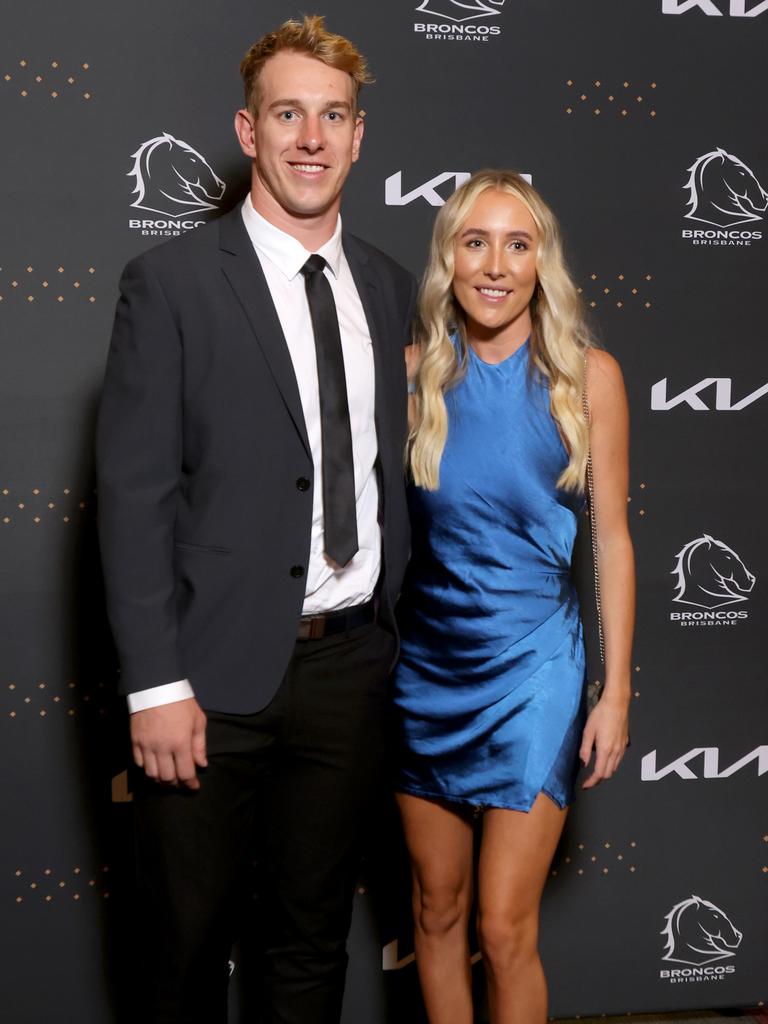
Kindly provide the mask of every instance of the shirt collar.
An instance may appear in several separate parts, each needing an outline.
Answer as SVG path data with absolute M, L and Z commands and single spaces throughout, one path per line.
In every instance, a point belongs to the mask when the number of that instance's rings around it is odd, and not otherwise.
M 290 280 L 298 275 L 311 253 L 295 238 L 273 225 L 255 210 L 249 193 L 242 204 L 242 216 L 246 230 L 255 249 L 270 261 Z M 342 255 L 342 228 L 340 215 L 333 234 L 329 240 L 315 252 L 324 257 L 334 277 L 338 278 Z

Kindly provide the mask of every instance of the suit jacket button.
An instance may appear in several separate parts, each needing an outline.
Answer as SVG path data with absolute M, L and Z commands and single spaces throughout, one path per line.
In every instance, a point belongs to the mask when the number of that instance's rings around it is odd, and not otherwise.
M 304 567 L 300 565 L 293 565 L 290 570 L 290 574 L 293 578 L 298 579 L 304 576 Z
M 307 478 L 303 477 L 299 477 L 296 481 L 296 486 L 298 490 L 302 492 L 306 492 L 310 487 L 310 482 Z

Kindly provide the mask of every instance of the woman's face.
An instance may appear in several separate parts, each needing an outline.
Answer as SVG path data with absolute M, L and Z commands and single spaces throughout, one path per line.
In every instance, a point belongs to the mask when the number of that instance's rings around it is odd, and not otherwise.
M 511 340 L 522 343 L 531 331 L 529 305 L 537 283 L 536 258 L 539 235 L 534 219 L 522 201 L 509 193 L 488 189 L 477 198 L 454 242 L 454 270 L 453 289 L 457 301 L 466 314 L 468 332 L 495 337 L 508 333 Z

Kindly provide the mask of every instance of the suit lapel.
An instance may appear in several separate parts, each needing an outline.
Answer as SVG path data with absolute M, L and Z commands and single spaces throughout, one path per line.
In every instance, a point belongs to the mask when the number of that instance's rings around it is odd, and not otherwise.
M 239 206 L 220 220 L 220 243 L 223 272 L 245 312 L 280 393 L 307 452 L 312 457 L 294 368 L 279 319 L 260 264 L 242 220 Z
M 343 238 L 343 247 L 365 314 L 372 343 L 375 375 L 375 421 L 380 452 L 383 443 L 388 436 L 388 404 L 386 397 L 385 356 L 383 342 L 387 329 L 387 321 L 383 298 L 377 276 L 366 254 L 356 243 L 354 238 L 344 233 Z

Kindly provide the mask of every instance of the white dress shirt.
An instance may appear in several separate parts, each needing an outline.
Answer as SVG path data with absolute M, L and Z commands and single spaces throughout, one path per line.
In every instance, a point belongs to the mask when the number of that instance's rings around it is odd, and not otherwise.
M 326 259 L 325 275 L 330 284 L 337 310 L 346 377 L 352 439 L 359 550 L 348 565 L 339 569 L 324 554 L 324 530 L 322 484 L 322 446 L 318 384 L 314 338 L 301 268 L 311 254 L 298 240 L 275 227 L 254 210 L 249 194 L 242 206 L 243 221 L 265 276 L 282 327 L 295 373 L 314 466 L 314 482 L 310 553 L 302 615 L 309 615 L 346 608 L 365 602 L 372 596 L 380 572 L 381 533 L 378 521 L 378 485 L 375 467 L 378 449 L 374 418 L 375 383 L 372 344 L 364 310 L 342 247 L 340 217 L 332 237 L 316 251 Z M 180 680 L 128 695 L 128 706 L 131 713 L 195 696 L 189 680 Z

